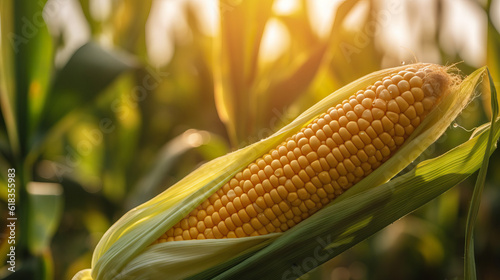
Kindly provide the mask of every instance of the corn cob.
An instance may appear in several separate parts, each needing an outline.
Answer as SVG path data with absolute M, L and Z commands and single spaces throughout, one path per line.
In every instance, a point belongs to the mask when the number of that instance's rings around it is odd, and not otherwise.
M 383 78 L 364 90 L 360 90 L 341 103 L 330 108 L 298 132 L 238 173 L 220 189 L 159 238 L 154 243 L 182 240 L 245 237 L 285 231 L 307 218 L 365 177 L 387 160 L 401 147 L 424 118 L 436 105 L 447 91 L 452 81 L 445 68 L 434 66 L 417 68 L 410 66 L 403 71 Z

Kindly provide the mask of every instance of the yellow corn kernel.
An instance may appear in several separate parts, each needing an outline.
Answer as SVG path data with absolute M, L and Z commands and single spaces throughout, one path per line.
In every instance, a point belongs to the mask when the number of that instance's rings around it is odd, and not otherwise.
M 219 190 L 159 238 L 155 243 L 179 240 L 214 238 L 227 238 L 252 236 L 287 230 L 319 210 L 339 195 L 369 174 L 392 156 L 446 93 L 451 82 L 450 76 L 443 70 L 435 68 L 408 69 L 384 78 L 363 90 L 358 91 L 340 104 L 330 108 L 298 132 L 238 173 Z

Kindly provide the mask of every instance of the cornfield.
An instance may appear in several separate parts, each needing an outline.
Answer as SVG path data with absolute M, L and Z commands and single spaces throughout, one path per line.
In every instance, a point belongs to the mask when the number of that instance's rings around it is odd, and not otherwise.
M 397 279 L 498 279 L 500 275 L 500 220 L 500 163 L 496 146 L 500 137 L 497 88 L 500 83 L 500 1 L 288 0 L 171 0 L 121 1 L 3 0 L 0 4 L 0 205 L 2 222 L 0 252 L 2 279 Z

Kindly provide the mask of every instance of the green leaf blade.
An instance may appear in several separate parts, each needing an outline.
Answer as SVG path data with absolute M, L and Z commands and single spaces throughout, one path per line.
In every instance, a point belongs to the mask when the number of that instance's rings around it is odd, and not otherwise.
M 477 275 L 474 254 L 474 228 L 479 210 L 481 199 L 481 197 L 486 179 L 486 175 L 488 167 L 490 153 L 496 129 L 496 123 L 498 115 L 498 106 L 496 89 L 489 70 L 487 69 L 489 85 L 490 85 L 491 103 L 491 122 L 490 129 L 488 133 L 487 147 L 483 159 L 481 167 L 479 171 L 471 201 L 466 224 L 464 258 L 464 278 L 473 280 L 477 279 Z

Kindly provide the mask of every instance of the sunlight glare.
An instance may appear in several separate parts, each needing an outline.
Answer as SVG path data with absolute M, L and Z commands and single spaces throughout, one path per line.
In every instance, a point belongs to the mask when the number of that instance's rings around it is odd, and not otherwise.
M 288 15 L 292 14 L 297 11 L 300 7 L 301 5 L 299 1 L 297 0 L 278 0 L 273 4 L 273 9 L 277 15 Z
M 440 63 L 440 53 L 435 43 L 436 21 L 436 6 L 434 0 L 425 0 L 410 2 L 400 2 L 397 0 L 384 0 L 377 23 L 380 34 L 375 37 L 376 46 L 385 51 L 382 63 L 382 67 L 392 67 L 400 65 L 401 63 L 424 62 Z M 418 24 L 411 23 L 418 20 Z
M 394 61 L 400 61 L 406 57 L 405 53 L 409 50 L 414 51 L 417 34 L 408 24 L 405 12 L 407 5 L 400 3 L 399 13 L 391 12 L 390 13 L 389 8 L 394 1 L 389 0 L 387 1 L 383 1 L 380 12 L 388 12 L 388 21 L 383 24 L 378 19 L 377 28 L 381 35 L 375 37 L 376 46 L 387 51 L 386 58 L 389 65 L 385 65 L 382 67 L 394 67 Z M 414 36 L 409 36 L 410 33 Z
M 487 20 L 485 12 L 475 3 L 463 0 L 449 0 L 444 2 L 444 22 L 441 33 L 440 42 L 443 48 L 448 53 L 453 54 L 457 53 L 469 64 L 475 67 L 479 67 L 485 63 L 486 53 L 485 54 L 487 36 L 486 32 L 487 28 L 486 24 Z
M 210 135 L 211 134 L 206 131 L 202 131 L 193 129 L 190 129 L 185 132 L 184 132 L 182 137 L 183 137 L 184 142 L 192 148 L 195 148 L 208 143 L 209 142 L 211 137 Z
M 341 0 L 316 0 L 312 1 L 308 1 L 308 9 L 309 13 L 308 15 L 312 26 L 317 35 L 324 38 L 329 35 L 335 17 L 335 13 L 338 7 L 343 1 Z
M 343 27 L 348 30 L 357 31 L 359 31 L 364 32 L 361 30 L 365 21 L 368 17 L 369 9 L 369 2 L 367 1 L 359 1 L 353 8 L 350 12 L 345 18 L 343 23 Z
M 94 20 L 103 22 L 104 21 L 108 19 L 111 14 L 112 4 L 110 0 L 90 0 L 89 2 L 89 6 L 90 14 Z
M 264 64 L 271 63 L 275 61 L 286 51 L 290 44 L 290 35 L 286 27 L 283 23 L 276 19 L 270 19 L 267 23 L 264 32 L 261 44 L 261 49 L 259 57 L 259 63 Z
M 170 1 L 154 0 L 151 7 L 151 11 L 146 24 L 146 40 L 147 52 L 151 62 L 154 66 L 159 67 L 167 64 L 172 58 L 174 50 L 174 40 L 178 39 L 185 40 L 189 40 L 191 37 L 190 31 L 187 25 L 186 20 L 181 11 L 180 4 L 174 1 Z M 181 36 L 177 36 L 177 34 L 184 34 Z
M 63 193 L 63 189 L 61 185 L 57 183 L 43 182 L 29 182 L 26 187 L 28 193 L 32 195 L 47 195 L 45 196 L 53 195 L 57 196 L 62 194 Z
M 208 36 L 213 36 L 217 33 L 219 15 L 220 11 L 219 10 L 219 4 L 217 0 L 190 0 L 190 2 L 195 8 L 196 15 L 199 19 L 200 23 L 200 28 L 203 33 Z
M 75 1 L 66 1 L 48 0 L 45 5 L 43 11 L 43 17 L 51 34 L 56 37 L 61 36 L 64 40 L 64 44 L 58 48 L 55 57 L 55 63 L 56 67 L 63 67 L 70 58 L 74 52 L 91 38 L 91 32 L 82 10 L 81 5 Z
M 497 31 L 498 32 L 500 32 L 500 1 L 498 0 L 496 1 L 492 1 L 490 9 L 490 16 L 491 20 Z

